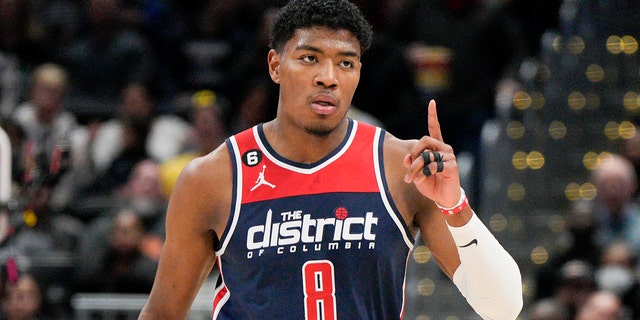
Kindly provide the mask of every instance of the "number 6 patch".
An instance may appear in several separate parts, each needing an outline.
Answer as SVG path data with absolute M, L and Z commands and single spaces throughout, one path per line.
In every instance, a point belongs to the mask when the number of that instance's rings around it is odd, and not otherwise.
M 262 160 L 263 154 L 260 150 L 256 149 L 253 149 L 246 152 L 242 155 L 242 162 L 246 165 L 250 167 L 252 167 L 258 165 Z

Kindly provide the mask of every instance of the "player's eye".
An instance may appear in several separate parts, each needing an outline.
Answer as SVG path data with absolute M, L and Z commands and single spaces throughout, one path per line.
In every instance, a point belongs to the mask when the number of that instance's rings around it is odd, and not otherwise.
M 302 60 L 306 62 L 316 62 L 317 60 L 318 59 L 314 56 L 308 55 L 310 56 L 306 56 L 302 57 Z
M 347 60 L 340 62 L 340 66 L 346 68 L 352 68 L 354 67 L 354 63 L 348 60 Z

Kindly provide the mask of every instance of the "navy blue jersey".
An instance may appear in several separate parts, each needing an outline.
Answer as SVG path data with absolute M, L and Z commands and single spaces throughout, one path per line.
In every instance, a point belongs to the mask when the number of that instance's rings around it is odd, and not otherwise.
M 347 135 L 338 148 L 321 160 L 312 164 L 297 163 L 284 158 L 275 152 L 266 140 L 260 124 L 228 139 L 226 143 L 231 155 L 234 173 L 233 200 L 230 218 L 216 250 L 217 262 L 221 276 L 216 288 L 213 310 L 213 319 L 402 319 L 405 296 L 404 291 L 407 263 L 414 240 L 392 200 L 385 180 L 382 154 L 384 130 L 350 119 Z

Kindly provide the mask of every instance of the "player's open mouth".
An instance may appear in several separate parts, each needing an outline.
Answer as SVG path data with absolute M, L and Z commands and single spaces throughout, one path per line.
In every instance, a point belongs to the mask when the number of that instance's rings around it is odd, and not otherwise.
M 337 110 L 337 103 L 336 99 L 329 95 L 323 95 L 325 94 L 317 96 L 311 103 L 311 108 L 318 114 L 327 115 L 331 114 Z

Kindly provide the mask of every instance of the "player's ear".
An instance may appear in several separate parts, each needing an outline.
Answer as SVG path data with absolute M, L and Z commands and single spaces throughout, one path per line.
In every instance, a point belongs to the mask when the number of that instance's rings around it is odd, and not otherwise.
M 279 54 L 276 50 L 272 49 L 268 52 L 268 61 L 269 73 L 272 80 L 277 84 L 281 83 L 280 82 L 279 68 L 280 64 L 280 56 Z

